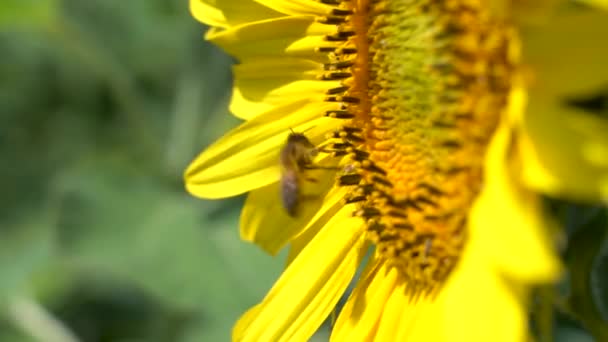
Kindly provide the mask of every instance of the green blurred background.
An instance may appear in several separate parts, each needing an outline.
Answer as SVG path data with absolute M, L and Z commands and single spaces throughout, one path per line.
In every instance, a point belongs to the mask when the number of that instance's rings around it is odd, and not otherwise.
M 238 240 L 238 217 L 243 198 L 207 202 L 192 197 L 183 191 L 182 172 L 193 157 L 212 141 L 239 122 L 227 112 L 231 81 L 230 58 L 201 38 L 206 28 L 189 17 L 187 0 L 0 0 L 0 281 L 0 341 L 228 341 L 232 325 L 241 313 L 261 299 L 280 273 L 284 258 L 270 258 L 254 246 Z M 591 336 L 582 329 L 581 321 L 546 313 L 554 311 L 541 294 L 537 303 L 539 315 L 535 325 L 542 332 L 548 317 L 559 317 L 554 337 L 562 341 L 592 341 Z M 577 209 L 568 204 L 556 204 L 556 211 L 580 227 L 583 215 L 596 212 L 588 220 L 600 219 L 601 230 L 605 228 L 604 209 L 590 208 Z M 589 265 L 580 267 L 582 304 L 589 300 Z M 586 259 L 588 264 L 599 254 L 608 254 L 604 245 Z M 325 329 L 314 339 L 327 340 Z
M 238 241 L 238 216 L 243 198 L 221 201 L 205 201 L 194 198 L 184 192 L 182 173 L 186 166 L 202 148 L 239 122 L 227 113 L 231 81 L 230 58 L 202 39 L 205 28 L 190 17 L 187 0 L 0 0 L 0 235 L 0 341 L 70 341 L 69 335 L 83 341 L 228 341 L 233 322 L 246 309 L 261 299 L 281 270 L 283 260 L 270 258 L 252 245 Z

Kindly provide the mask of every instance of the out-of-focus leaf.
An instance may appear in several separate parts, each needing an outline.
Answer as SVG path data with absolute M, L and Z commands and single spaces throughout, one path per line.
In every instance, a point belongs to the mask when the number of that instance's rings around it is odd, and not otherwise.
M 106 273 L 94 274 L 84 274 L 80 273 L 78 279 L 73 279 L 71 284 L 56 292 L 54 296 L 46 300 L 47 305 L 52 313 L 64 323 L 80 341 L 117 341 L 134 340 L 152 342 L 160 342 L 175 341 L 175 337 L 179 335 L 190 318 L 188 313 L 172 310 L 162 305 L 147 292 L 129 282 L 121 281 L 111 277 Z
M 557 329 L 555 342 L 594 342 L 594 339 L 587 333 L 578 329 L 567 327 L 562 327 Z
M 9 28 L 38 28 L 47 25 L 52 22 L 57 14 L 58 8 L 58 0 L 3 0 L 0 4 L 0 31 Z
M 570 272 L 570 283 L 571 291 L 567 303 L 569 309 L 594 336 L 599 341 L 608 341 L 608 322 L 603 316 L 599 305 L 604 305 L 596 293 L 606 290 L 597 287 L 605 284 L 607 275 L 606 271 L 598 268 L 602 264 L 604 268 L 607 262 L 601 259 L 604 253 L 599 253 L 608 235 L 608 209 L 597 210 L 596 216 L 582 228 L 577 230 L 571 237 L 566 257 Z
M 599 313 L 604 322 L 608 325 L 608 232 L 606 232 L 603 241 L 600 246 L 593 264 L 593 271 L 591 275 L 591 286 L 592 294 L 598 307 Z M 606 223 L 604 227 L 608 228 L 608 223 Z
M 39 342 L 27 336 L 13 327 L 12 325 L 7 322 L 0 320 L 0 341 L 15 342 Z
M 23 333 L 32 337 L 36 340 L 51 342 L 78 342 L 75 335 L 56 317 L 44 307 L 39 302 L 32 298 L 24 296 L 19 296 L 12 299 L 9 308 L 9 312 L 12 317 L 15 326 L 19 327 Z
M 53 254 L 53 243 L 51 227 L 52 221 L 50 215 L 34 215 L 39 213 L 32 213 L 31 217 L 26 218 L 21 222 L 0 226 L 0 308 L 3 308 L 12 297 L 28 290 L 30 281 L 35 274 L 42 271 L 48 266 Z

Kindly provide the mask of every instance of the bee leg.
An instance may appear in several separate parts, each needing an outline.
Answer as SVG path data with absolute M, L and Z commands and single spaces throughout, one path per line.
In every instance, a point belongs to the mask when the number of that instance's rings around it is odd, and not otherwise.
M 329 154 L 335 152 L 335 150 L 333 149 L 331 149 L 323 147 L 318 147 L 316 150 L 320 153 L 324 153 Z

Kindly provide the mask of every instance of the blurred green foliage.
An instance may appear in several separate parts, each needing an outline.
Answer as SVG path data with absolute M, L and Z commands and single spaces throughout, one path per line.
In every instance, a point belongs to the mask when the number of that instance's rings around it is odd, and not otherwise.
M 231 80 L 231 58 L 201 39 L 205 29 L 189 16 L 186 0 L 2 0 L 0 10 L 0 189 L 0 341 L 228 341 L 233 322 L 249 307 L 261 299 L 281 271 L 282 260 L 269 258 L 254 246 L 238 241 L 238 216 L 242 198 L 214 202 L 195 199 L 184 192 L 181 175 L 186 165 L 199 151 L 238 122 L 227 111 Z M 552 201 L 556 216 L 566 228 L 563 258 L 572 271 L 559 289 L 539 289 L 532 323 L 542 340 L 592 341 L 591 333 L 600 340 L 606 336 L 608 316 L 608 245 L 606 238 L 608 217 L 605 207 L 587 207 Z M 328 339 L 322 332 L 317 339 Z
M 282 261 L 269 258 L 252 245 L 242 243 L 238 237 L 238 215 L 242 199 L 210 202 L 193 198 L 183 191 L 182 172 L 190 160 L 205 146 L 238 122 L 226 112 L 231 80 L 231 58 L 201 39 L 205 29 L 191 18 L 185 0 L 64 0 L 3 0 L 0 7 L 0 187 L 0 341 L 227 341 L 235 319 L 265 294 L 282 267 Z

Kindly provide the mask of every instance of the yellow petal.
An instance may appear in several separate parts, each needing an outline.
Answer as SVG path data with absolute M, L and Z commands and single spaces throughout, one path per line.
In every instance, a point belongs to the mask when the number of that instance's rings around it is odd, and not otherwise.
M 331 190 L 324 202 L 323 206 L 307 224 L 300 234 L 294 236 L 294 237 L 290 242 L 290 247 L 286 262 L 287 266 L 291 264 L 299 254 L 310 242 L 339 209 L 341 200 L 343 198 L 346 191 L 344 188 L 338 187 Z
M 596 201 L 604 199 L 607 190 L 604 185 L 608 179 L 607 151 L 608 147 L 608 120 L 565 104 L 568 100 L 597 94 L 605 90 L 608 83 L 608 70 L 605 66 L 608 59 L 608 44 L 604 44 L 608 31 L 608 13 L 582 9 L 556 17 L 541 29 L 524 34 L 524 50 L 527 61 L 533 66 L 534 78 L 530 88 L 529 105 L 522 119 L 522 143 L 518 146 L 523 159 L 523 179 L 530 188 L 552 195 L 585 201 Z
M 488 6 L 495 17 L 502 19 L 506 19 L 522 27 L 533 27 L 541 25 L 559 9 L 558 5 L 562 4 L 561 0 L 543 0 L 525 1 L 503 0 L 488 0 Z
M 336 30 L 330 25 L 324 25 L 317 22 L 313 16 L 299 16 L 297 17 L 289 17 L 267 20 L 240 25 L 226 30 L 210 29 L 206 35 L 207 39 L 222 47 L 225 51 L 234 56 L 242 62 L 252 59 L 284 57 L 299 57 L 319 61 L 328 61 L 327 54 L 318 53 L 314 49 L 321 46 L 333 46 L 337 44 L 327 42 L 324 37 Z
M 229 109 L 238 117 L 250 119 L 268 110 L 286 103 L 296 101 L 305 97 L 322 102 L 328 89 L 341 86 L 339 81 L 325 81 L 317 80 L 317 76 L 323 72 L 322 64 L 308 60 L 293 58 L 267 58 L 256 60 L 249 60 L 234 67 L 233 71 L 235 79 L 235 90 Z
M 360 278 L 355 288 L 340 313 L 332 332 L 330 341 L 335 342 L 368 341 L 373 338 L 386 303 L 396 287 L 399 278 L 396 269 L 390 269 L 386 267 L 384 263 L 375 259 L 370 261 Z
M 391 291 L 390 296 L 384 304 L 384 308 L 380 311 L 381 316 L 375 336 L 372 341 L 387 342 L 404 339 L 398 335 L 399 330 L 409 328 L 415 320 L 416 316 L 407 316 L 414 319 L 408 322 L 402 322 L 401 317 L 404 312 L 410 312 L 416 309 L 416 306 L 408 302 L 409 298 L 404 294 L 405 284 L 398 284 L 402 286 L 397 286 Z M 400 326 L 402 323 L 406 323 L 405 327 Z
M 297 217 L 290 217 L 286 212 L 280 199 L 280 193 L 279 182 L 253 191 L 249 194 L 241 214 L 240 223 L 241 239 L 253 242 L 269 253 L 274 255 L 296 236 L 313 224 L 317 225 L 326 223 L 329 216 L 333 215 L 339 209 L 338 205 L 344 196 L 345 190 L 341 188 L 336 189 L 324 199 L 325 193 L 320 193 L 318 198 L 302 199 L 300 204 L 301 210 Z M 323 182 L 325 192 L 331 188 L 334 178 L 332 173 L 326 172 L 326 176 Z M 318 222 L 321 218 L 325 218 L 322 222 Z
M 320 2 L 308 0 L 253 0 L 275 10 L 285 14 L 294 15 L 301 15 L 305 14 L 314 15 L 327 15 L 331 13 L 333 8 L 332 6 L 326 5 Z
M 541 123 L 545 118 L 532 115 L 526 118 L 524 136 L 522 134 L 521 153 L 525 167 L 522 176 L 525 182 L 529 187 L 541 192 L 555 196 L 565 197 L 581 201 L 595 201 L 606 200 L 607 189 L 605 185 L 608 180 L 608 137 L 605 133 L 608 129 L 608 121 L 602 118 L 574 109 L 567 109 L 556 103 L 554 106 L 546 105 L 536 113 L 549 112 L 553 114 L 551 124 Z M 531 106 L 529 110 L 534 110 L 535 106 Z
M 444 328 L 440 324 L 441 314 L 433 298 L 413 298 L 406 290 L 408 284 L 396 268 L 388 267 L 383 261 L 373 260 L 367 267 L 345 306 L 341 312 L 331 337 L 331 341 L 384 341 L 388 342 L 397 341 L 452 341 L 443 337 Z
M 404 341 L 460 341 L 454 338 L 446 331 L 446 327 L 439 320 L 444 317 L 443 307 L 433 298 L 420 298 L 413 300 L 401 291 L 393 296 L 390 300 L 395 301 L 394 306 L 401 305 L 402 309 L 399 322 L 395 334 L 399 340 Z M 388 334 L 385 340 L 390 342 Z M 470 340 L 462 340 L 467 342 Z
M 604 10 L 608 10 L 608 0 L 577 0 L 580 2 L 585 3 L 589 5 L 594 6 L 598 8 L 600 8 Z
M 282 16 L 282 14 L 272 10 L 265 6 L 259 4 L 253 1 L 243 0 L 232 1 L 218 0 L 190 0 L 190 11 L 194 18 L 201 22 L 211 26 L 215 26 L 225 28 L 239 24 Z
M 279 154 L 291 129 L 298 131 L 304 131 L 308 128 L 307 135 L 313 142 L 317 143 L 323 139 L 323 135 L 339 120 L 323 117 L 326 110 L 337 109 L 338 104 L 324 103 L 312 103 L 306 99 L 279 107 L 243 124 L 215 142 L 196 158 L 187 169 L 185 174 L 186 188 L 193 195 L 204 198 L 219 198 L 232 196 L 244 193 L 278 181 L 280 176 L 279 161 Z
M 230 112 L 237 117 L 245 120 L 249 120 L 263 113 L 272 110 L 277 106 L 268 103 L 251 101 L 244 96 L 243 95 L 238 87 L 234 87 L 233 90 L 231 100 L 229 107 Z
M 608 46 L 603 44 L 608 33 L 608 13 L 586 9 L 581 9 L 573 11 L 565 11 L 553 17 L 543 26 L 528 30 L 522 34 L 522 51 L 524 60 L 532 69 L 532 80 L 529 91 L 531 104 L 536 100 L 536 96 L 546 97 L 551 96 L 570 96 L 602 87 L 608 79 L 608 71 L 605 67 L 605 61 L 608 56 Z
M 437 320 L 441 318 L 441 312 L 437 312 L 437 303 L 431 298 L 419 298 L 413 299 L 411 295 L 406 292 L 407 282 L 402 277 L 385 305 L 377 332 L 374 341 L 388 342 L 395 341 L 460 341 L 456 339 L 446 338 L 443 334 L 445 327 L 439 324 Z
M 445 287 L 440 294 L 437 305 L 441 307 L 442 312 L 441 323 L 445 328 L 445 333 L 450 341 L 492 342 L 522 342 L 527 341 L 527 315 L 525 301 L 518 289 L 520 285 L 514 286 L 504 279 L 500 273 L 487 262 L 485 252 L 481 246 L 471 243 L 464 252 L 461 261 L 450 277 Z M 519 249 L 513 249 L 513 254 L 519 253 Z
M 257 304 L 246 311 L 239 319 L 234 326 L 232 332 L 234 338 L 237 334 L 241 331 L 247 328 L 251 323 L 255 321 L 258 315 L 262 308 L 262 304 Z
M 554 248 L 548 235 L 547 219 L 543 214 L 538 197 L 518 184 L 514 178 L 514 172 L 521 167 L 514 164 L 515 160 L 511 154 L 511 133 L 508 121 L 503 119 L 487 151 L 484 179 L 484 186 L 471 211 L 470 218 L 470 243 L 477 243 L 485 252 L 486 258 L 490 258 L 504 272 L 515 278 L 539 282 L 556 280 L 560 269 L 555 253 Z M 522 90 L 517 90 L 513 95 L 516 101 Z
M 233 341 L 305 341 L 316 331 L 331 311 L 348 285 L 365 253 L 361 246 L 365 245 L 362 233 L 362 225 L 358 218 L 352 217 L 351 210 L 342 210 L 335 215 L 289 266 L 256 310 L 255 319 L 248 315 L 243 318 L 248 324 L 239 321 L 233 333 Z

